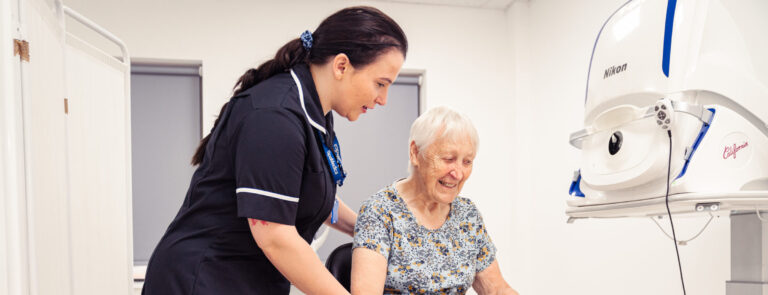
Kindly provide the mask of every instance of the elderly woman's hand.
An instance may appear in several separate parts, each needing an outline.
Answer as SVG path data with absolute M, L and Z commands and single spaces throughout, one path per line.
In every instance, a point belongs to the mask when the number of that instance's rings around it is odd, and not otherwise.
M 516 291 L 509 286 L 502 276 L 499 268 L 498 261 L 494 261 L 489 267 L 476 274 L 475 279 L 472 285 L 476 292 L 481 295 L 490 294 L 519 295 Z

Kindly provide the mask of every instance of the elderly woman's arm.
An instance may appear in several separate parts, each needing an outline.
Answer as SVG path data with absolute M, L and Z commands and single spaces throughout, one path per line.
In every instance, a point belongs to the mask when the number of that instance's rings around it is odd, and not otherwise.
M 476 274 L 475 279 L 472 285 L 476 292 L 481 295 L 488 294 L 500 294 L 519 295 L 516 291 L 511 288 L 503 278 L 499 268 L 498 261 L 494 261 L 490 266 Z
M 351 294 L 382 294 L 384 290 L 384 286 L 386 278 L 387 264 L 387 259 L 375 251 L 365 248 L 354 248 L 353 253 L 351 279 Z

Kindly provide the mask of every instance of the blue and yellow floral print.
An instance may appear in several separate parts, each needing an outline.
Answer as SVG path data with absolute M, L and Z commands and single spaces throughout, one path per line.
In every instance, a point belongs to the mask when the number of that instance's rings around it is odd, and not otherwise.
M 387 258 L 388 263 L 384 294 L 465 294 L 473 282 L 475 274 L 487 268 L 495 259 L 496 249 L 487 233 L 481 215 L 473 203 L 468 198 L 458 197 L 452 202 L 448 219 L 439 229 L 431 230 L 417 223 L 416 219 L 396 190 L 394 184 L 384 188 L 363 203 L 355 228 L 354 248 L 362 247 L 373 250 Z

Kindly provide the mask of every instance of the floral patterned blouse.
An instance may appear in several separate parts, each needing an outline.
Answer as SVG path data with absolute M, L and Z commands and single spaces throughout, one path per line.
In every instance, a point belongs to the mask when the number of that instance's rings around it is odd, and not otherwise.
M 452 202 L 448 219 L 439 229 L 431 230 L 417 223 L 416 219 L 392 184 L 381 190 L 363 203 L 356 223 L 353 248 L 361 247 L 373 250 L 388 259 L 384 294 L 464 294 L 471 287 L 476 273 L 486 269 L 495 259 L 496 249 L 486 231 L 481 215 L 473 203 L 468 198 L 458 197 Z

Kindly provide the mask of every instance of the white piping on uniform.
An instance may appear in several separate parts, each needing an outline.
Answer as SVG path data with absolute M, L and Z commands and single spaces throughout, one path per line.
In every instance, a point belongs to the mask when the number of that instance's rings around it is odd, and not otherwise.
M 298 78 L 294 72 L 291 68 L 290 72 L 298 88 L 299 97 L 302 108 L 307 118 L 311 125 L 320 131 L 324 134 L 326 134 L 326 129 L 311 119 L 312 118 L 308 115 L 304 101 L 303 92 L 301 84 Z
M 240 192 L 254 194 L 278 199 L 297 203 L 299 199 L 300 198 L 294 197 L 292 197 L 279 194 L 272 192 L 262 190 L 251 188 L 237 188 L 235 193 L 242 193 Z

